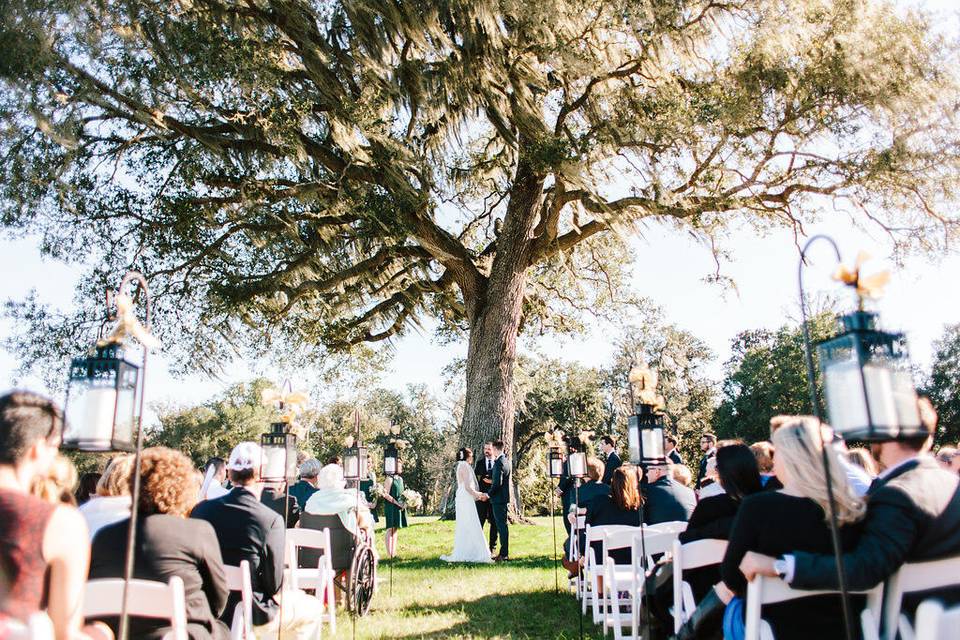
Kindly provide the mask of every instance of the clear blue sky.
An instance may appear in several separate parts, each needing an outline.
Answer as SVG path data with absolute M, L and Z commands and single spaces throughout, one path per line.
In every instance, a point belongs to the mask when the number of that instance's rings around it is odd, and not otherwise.
M 736 281 L 737 293 L 701 282 L 715 268 L 710 253 L 687 235 L 657 225 L 632 243 L 637 259 L 633 286 L 637 293 L 650 298 L 665 309 L 668 319 L 704 339 L 718 355 L 711 373 L 718 378 L 732 337 L 741 330 L 762 327 L 773 328 L 798 316 L 796 273 L 798 255 L 791 234 L 784 231 L 760 238 L 748 229 L 735 233 L 728 244 L 735 261 L 723 266 L 723 273 Z M 903 270 L 894 270 L 894 279 L 879 307 L 886 327 L 907 331 L 914 360 L 926 368 L 929 361 L 932 341 L 941 333 L 945 324 L 960 323 L 960 296 L 956 295 L 960 256 L 912 259 Z M 32 288 L 38 288 L 42 299 L 63 308 L 70 305 L 78 272 L 69 266 L 42 259 L 32 239 L 0 238 L 0 300 L 20 299 Z M 396 342 L 393 372 L 383 383 L 400 389 L 409 383 L 425 383 L 439 394 L 442 390 L 441 370 L 452 358 L 465 356 L 465 344 L 439 346 L 426 334 L 413 332 Z M 162 355 L 151 363 L 146 401 L 171 400 L 184 403 L 201 402 L 231 383 L 262 374 L 280 378 L 281 373 L 250 363 L 237 363 L 225 381 L 196 376 L 178 380 L 167 374 Z M 890 248 L 878 231 L 868 234 L 852 229 L 846 214 L 834 214 L 821 224 L 808 226 L 807 233 L 827 232 L 838 240 L 848 262 L 862 248 L 879 258 L 889 257 Z M 612 351 L 603 336 L 609 328 L 597 326 L 590 336 L 574 339 L 540 339 L 536 344 L 547 354 L 595 365 L 606 363 Z M 0 350 L 0 390 L 14 385 L 43 390 L 43 384 L 35 378 L 15 379 L 16 364 L 13 355 Z M 924 4 L 934 10 L 954 12 L 948 30 L 957 35 L 955 0 L 901 1 L 904 5 Z M 810 289 L 829 290 L 836 287 L 828 281 L 826 260 L 821 260 L 822 269 L 810 269 Z M 0 337 L 12 331 L 9 321 L 0 320 Z M 534 345 L 521 342 L 521 350 Z

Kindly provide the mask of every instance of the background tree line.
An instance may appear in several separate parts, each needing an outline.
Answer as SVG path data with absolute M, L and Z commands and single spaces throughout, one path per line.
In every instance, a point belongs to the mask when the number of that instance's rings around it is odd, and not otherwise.
M 595 441 L 608 434 L 625 443 L 627 405 L 625 394 L 627 373 L 632 364 L 642 358 L 658 371 L 668 424 L 680 440 L 681 455 L 693 466 L 700 459 L 699 438 L 704 431 L 713 430 L 721 438 L 737 438 L 749 442 L 767 439 L 769 417 L 778 414 L 809 413 L 809 404 L 800 327 L 788 323 L 775 330 L 758 329 L 741 332 L 731 342 L 731 352 L 719 384 L 709 378 L 705 370 L 714 357 L 702 341 L 682 329 L 663 321 L 658 310 L 652 308 L 618 336 L 616 352 L 607 366 L 591 367 L 536 353 L 520 357 L 517 364 L 516 446 L 511 454 L 515 467 L 515 497 L 521 513 L 535 514 L 549 511 L 551 482 L 546 473 L 545 433 L 558 427 L 571 434 L 593 430 Z M 399 437 L 410 444 L 403 452 L 406 484 L 425 495 L 425 511 L 440 512 L 449 493 L 463 391 L 458 369 L 464 364 L 456 361 L 445 371 L 450 384 L 439 394 L 423 386 L 412 385 L 401 391 L 374 386 L 355 395 L 324 403 L 305 412 L 300 418 L 309 433 L 300 450 L 323 461 L 342 452 L 345 438 L 353 433 L 354 410 L 361 411 L 364 439 L 370 447 L 374 468 L 379 470 L 390 424 L 400 426 Z M 168 405 L 156 407 L 160 422 L 147 434 L 147 444 L 171 446 L 187 453 L 199 467 L 211 456 L 226 457 L 237 441 L 258 439 L 275 417 L 272 409 L 260 405 L 260 392 L 271 382 L 260 379 L 235 385 L 201 405 L 187 407 Z M 930 396 L 941 414 L 937 444 L 956 443 L 960 436 L 960 326 L 948 326 L 934 347 L 931 371 L 917 374 L 922 392 Z M 811 320 L 812 340 L 822 339 L 832 332 L 832 314 L 823 312 Z M 76 459 L 83 470 L 100 466 L 103 461 L 95 456 L 80 456 Z

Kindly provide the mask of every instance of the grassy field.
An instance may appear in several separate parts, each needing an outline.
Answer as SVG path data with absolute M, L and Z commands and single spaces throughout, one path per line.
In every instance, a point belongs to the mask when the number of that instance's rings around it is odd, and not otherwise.
M 533 518 L 534 524 L 511 526 L 511 563 L 495 565 L 449 565 L 438 558 L 452 549 L 453 523 L 440 521 L 433 517 L 414 517 L 410 526 L 400 532 L 399 556 L 394 560 L 392 594 L 390 583 L 390 561 L 384 552 L 382 536 L 378 534 L 378 546 L 381 556 L 380 585 L 369 614 L 356 620 L 355 637 L 364 639 L 385 638 L 510 638 L 514 639 L 535 638 L 570 639 L 579 637 L 579 623 L 575 600 L 566 588 L 565 571 L 560 567 L 560 594 L 555 593 L 552 546 L 553 534 L 549 518 Z M 354 636 L 353 620 L 341 610 L 336 638 L 345 640 Z M 585 618 L 584 638 L 601 638 L 602 634 Z M 564 530 L 557 520 L 558 545 L 562 544 Z

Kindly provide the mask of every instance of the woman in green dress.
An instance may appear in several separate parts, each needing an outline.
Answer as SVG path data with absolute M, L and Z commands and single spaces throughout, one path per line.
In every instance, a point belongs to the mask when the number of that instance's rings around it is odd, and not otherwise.
M 401 497 L 404 490 L 403 477 L 399 475 L 387 476 L 384 481 L 384 506 L 386 533 L 385 541 L 387 553 L 390 558 L 395 557 L 399 529 L 407 527 L 407 521 L 405 508 L 401 506 Z

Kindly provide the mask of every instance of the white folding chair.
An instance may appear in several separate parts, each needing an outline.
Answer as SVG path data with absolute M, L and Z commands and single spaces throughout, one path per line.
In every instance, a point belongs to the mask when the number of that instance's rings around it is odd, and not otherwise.
M 641 563 L 637 562 L 633 543 L 635 534 L 639 529 L 633 526 L 624 528 L 599 527 L 604 529 L 602 540 L 602 574 L 603 582 L 593 603 L 594 619 L 601 618 L 605 635 L 612 626 L 614 633 L 614 637 L 620 639 L 623 626 L 631 623 L 631 613 L 624 614 L 621 609 L 634 603 L 632 595 L 637 589 L 642 589 L 642 570 L 637 570 Z M 616 564 L 610 556 L 610 551 L 629 548 L 631 556 L 629 564 Z M 620 591 L 630 592 L 631 596 L 627 598 L 620 598 Z M 634 638 L 637 630 L 632 629 Z
M 242 560 L 239 566 L 224 565 L 227 586 L 230 591 L 239 591 L 241 595 L 241 601 L 235 606 L 231 627 L 231 640 L 253 640 L 252 607 L 253 598 L 252 591 L 252 583 L 249 564 L 248 560 Z
M 772 629 L 766 621 L 762 620 L 761 613 L 762 606 L 816 595 L 835 594 L 840 592 L 831 590 L 821 590 L 813 591 L 794 589 L 781 579 L 762 576 L 756 576 L 753 581 L 748 583 L 746 609 L 745 640 L 775 640 Z M 883 598 L 883 583 L 867 591 L 848 592 L 852 594 L 865 594 L 867 598 L 867 609 L 873 612 L 879 612 Z
M 174 640 L 187 640 L 186 617 L 183 581 L 177 576 L 172 576 L 168 584 L 159 582 L 135 579 L 130 580 L 127 613 L 132 617 L 164 618 L 169 620 L 172 630 L 168 636 Z M 124 580 L 119 578 L 89 580 L 85 586 L 83 605 L 83 617 L 96 619 L 107 616 L 117 616 L 121 615 L 124 584 Z
M 571 526 L 570 537 L 570 544 L 567 553 L 567 557 L 570 562 L 574 564 L 578 564 L 581 557 L 578 543 L 580 531 L 584 531 L 586 524 L 586 508 L 578 508 L 576 512 L 577 514 Z M 574 590 L 576 598 L 579 600 L 585 597 L 584 578 L 584 574 L 581 570 L 570 580 Z
M 595 624 L 601 624 L 599 605 L 595 602 L 599 596 L 598 579 L 603 570 L 602 558 L 598 558 L 596 552 L 590 543 L 597 542 L 602 543 L 604 532 L 622 529 L 631 530 L 636 528 L 628 525 L 615 525 L 593 526 L 587 524 L 585 528 L 585 537 L 584 552 L 585 562 L 582 570 L 583 578 L 583 597 L 581 601 L 581 612 L 586 615 L 588 607 L 592 605 L 593 613 L 593 620 Z
M 683 624 L 690 616 L 696 607 L 693 591 L 689 583 L 683 580 L 683 571 L 721 563 L 727 547 L 727 541 L 716 539 L 702 539 L 682 545 L 679 540 L 674 540 L 672 557 L 673 563 L 673 605 L 674 633 L 678 633 Z
M 903 615 L 902 619 L 905 624 L 900 629 L 902 640 L 955 640 L 960 632 L 960 606 L 945 610 L 942 604 L 934 599 L 923 600 L 917 610 L 916 617 L 916 627 L 915 631 Z
M 960 586 L 960 556 L 936 560 L 903 564 L 899 570 L 888 579 L 884 593 L 883 620 L 883 635 L 886 640 L 894 640 L 901 620 L 901 607 L 903 594 L 920 592 L 942 588 Z
M 287 546 L 285 562 L 289 569 L 293 589 L 314 589 L 318 597 L 325 605 L 327 612 L 324 616 L 325 621 L 329 624 L 331 633 L 336 633 L 336 613 L 334 583 L 335 572 L 332 567 L 332 549 L 329 529 L 287 528 L 286 539 Z M 298 563 L 298 548 L 307 548 L 319 550 L 320 554 L 317 567 L 299 568 Z

